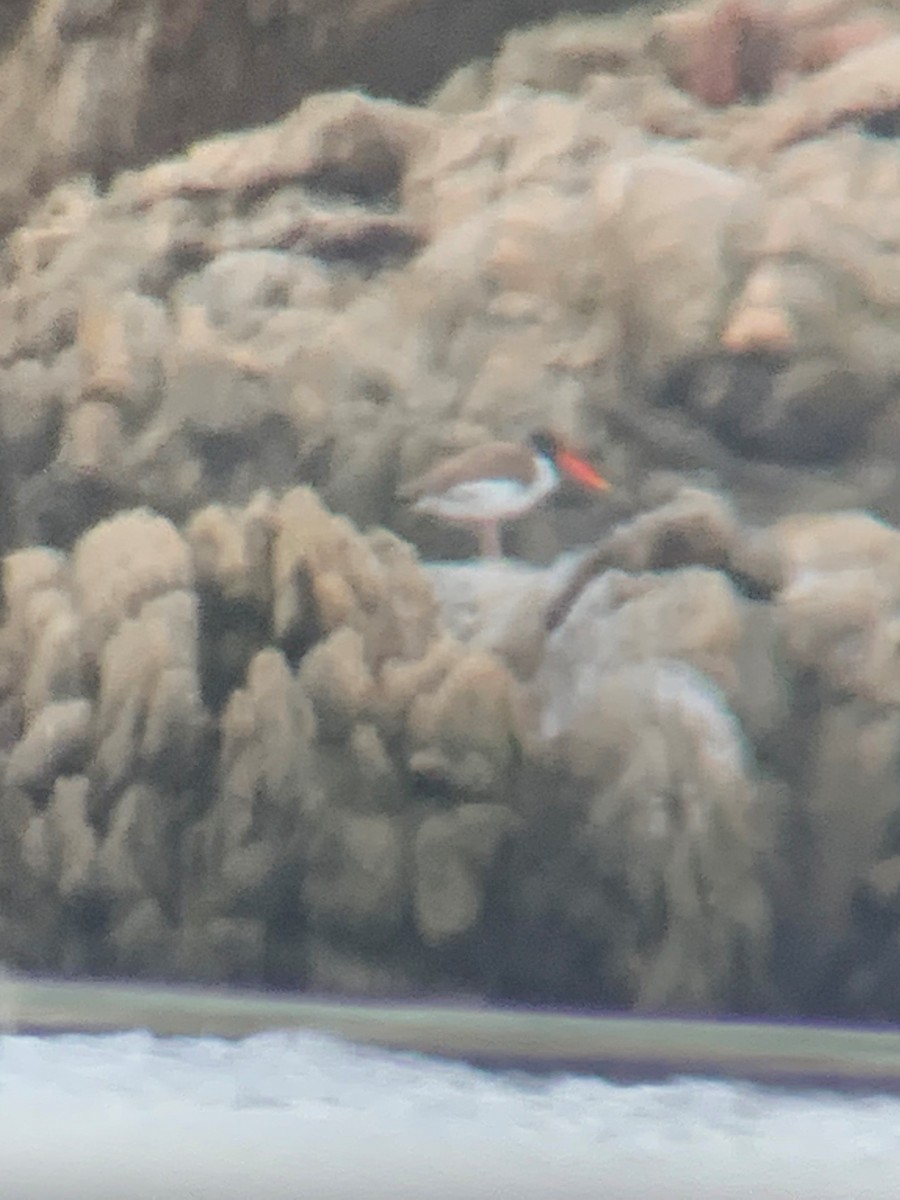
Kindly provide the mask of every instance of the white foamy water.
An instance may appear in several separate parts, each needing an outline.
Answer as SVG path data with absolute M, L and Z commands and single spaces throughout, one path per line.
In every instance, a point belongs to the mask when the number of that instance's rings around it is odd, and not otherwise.
M 200 1038 L 160 1040 L 138 1033 L 121 1036 L 0 1037 L 0 1192 L 5 1200 L 134 1197 L 234 1200 L 470 1197 L 499 1198 L 712 1199 L 894 1200 L 900 1193 L 900 1101 L 894 1098 L 784 1093 L 751 1086 L 699 1080 L 625 1086 L 590 1077 L 559 1076 L 538 1078 L 488 1073 L 468 1066 L 350 1046 L 314 1034 L 265 1034 L 234 1042 Z

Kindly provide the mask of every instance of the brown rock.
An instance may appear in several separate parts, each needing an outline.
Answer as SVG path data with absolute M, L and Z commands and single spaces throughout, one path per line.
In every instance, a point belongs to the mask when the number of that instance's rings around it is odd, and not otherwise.
M 750 180 L 666 150 L 652 150 L 609 165 L 597 178 L 596 197 L 602 212 L 608 214 L 607 239 L 619 280 L 625 356 L 646 381 L 657 380 L 671 361 L 707 354 L 715 336 L 717 320 L 729 285 L 728 264 L 720 248 L 739 218 L 745 221 L 759 203 L 760 195 Z
M 179 929 L 177 938 L 173 939 L 172 960 L 179 977 L 198 982 L 211 983 L 225 981 L 234 984 L 246 984 L 260 976 L 265 954 L 265 930 L 261 921 L 243 917 L 222 917 L 197 926 L 187 922 Z
M 371 950 L 373 946 L 392 942 L 398 935 L 407 908 L 410 886 L 403 826 L 394 818 L 382 815 L 357 815 L 333 811 L 323 813 L 309 847 L 309 861 L 303 887 L 303 896 L 315 932 Z
M 441 35 L 428 38 L 431 54 L 413 54 L 409 45 L 408 0 L 356 5 L 337 13 L 324 4 L 285 14 L 250 5 L 230 13 L 199 0 L 172 7 L 153 4 L 88 6 L 68 0 L 55 0 L 38 11 L 32 7 L 15 40 L 7 45 L 2 69 L 17 102 L 0 131 L 7 147 L 20 147 L 19 159 L 4 182 L 6 221 L 27 193 L 68 174 L 109 175 L 122 166 L 159 157 L 214 131 L 271 121 L 311 91 L 377 84 L 376 91 L 403 94 L 429 87 L 454 61 L 461 37 L 468 46 L 473 27 L 450 30 L 435 12 L 422 13 L 426 24 L 444 26 Z M 496 34 L 496 15 L 491 15 L 480 35 L 488 45 Z
M 12 215 L 0 295 L 2 459 L 5 608 L 0 639 L 0 741 L 8 782 L 0 803 L 1 951 L 35 969 L 116 970 L 379 992 L 463 985 L 507 998 L 706 1009 L 747 1004 L 854 1005 L 897 937 L 892 897 L 871 882 L 894 854 L 897 556 L 900 343 L 895 239 L 900 168 L 891 134 L 890 40 L 842 1 L 769 12 L 749 3 L 712 4 L 653 22 L 642 13 L 571 19 L 509 35 L 494 59 L 466 67 L 432 107 L 338 91 L 295 105 L 317 82 L 380 77 L 394 96 L 519 11 L 490 5 L 421 49 L 447 14 L 428 2 L 277 15 L 277 4 L 229 7 L 46 3 L 15 30 L 0 16 L 0 74 L 15 102 L 0 122 L 0 210 Z M 469 545 L 400 511 L 397 485 L 440 454 L 551 423 L 602 461 L 616 488 L 595 505 L 563 490 L 509 536 L 510 563 L 428 566 L 384 524 L 408 533 L 430 558 L 467 555 Z M 773 911 L 777 953 L 766 957 Z
M 222 715 L 222 734 L 216 803 L 191 833 L 190 842 L 197 869 L 188 908 L 198 921 L 217 913 L 241 913 L 264 910 L 284 868 L 299 859 L 296 841 L 304 815 L 317 809 L 323 798 L 311 749 L 315 726 L 312 710 L 280 653 L 270 648 L 256 655 L 248 669 L 245 688 L 235 691 Z
M 366 664 L 363 637 L 353 629 L 344 627 L 317 644 L 305 657 L 299 675 L 299 681 L 304 693 L 310 701 L 323 737 L 344 740 L 357 722 L 370 719 L 374 711 L 375 681 Z
M 119 970 L 129 978 L 158 978 L 161 964 L 170 964 L 172 956 L 172 928 L 166 920 L 159 904 L 154 899 L 144 898 L 113 922 L 109 934 L 109 940 Z
M 208 506 L 195 513 L 186 527 L 185 537 L 191 548 L 201 613 L 201 635 L 199 649 L 199 665 L 204 701 L 213 711 L 219 711 L 232 690 L 242 685 L 252 657 L 269 642 L 273 592 L 270 564 L 274 525 L 274 499 L 269 492 L 260 492 L 242 509 Z
M 199 690 L 196 661 L 197 621 L 195 596 L 185 591 L 173 591 L 145 602 L 134 618 L 124 620 L 104 646 L 99 664 L 99 691 L 96 724 L 96 751 L 91 772 L 99 804 L 137 772 L 163 777 L 172 786 L 178 787 L 182 777 L 190 778 L 196 767 L 196 756 L 206 722 Z
M 84 766 L 92 717 L 91 703 L 83 698 L 49 703 L 26 728 L 22 738 L 13 749 L 8 762 L 5 781 L 7 786 L 20 787 L 28 791 L 44 793 L 50 790 L 58 775 L 75 773 Z
M 20 551 L 7 556 L 3 563 L 3 588 L 8 621 L 17 623 L 23 621 L 30 608 L 32 597 L 39 591 L 54 587 L 66 578 L 65 557 L 56 551 L 41 547 Z
M 479 923 L 484 902 L 484 881 L 498 848 L 509 835 L 514 822 L 511 812 L 503 806 L 491 804 L 461 804 L 451 812 L 426 817 L 417 831 L 414 850 L 416 867 L 415 908 L 417 927 L 426 945 L 435 946 L 471 933 Z
M 380 662 L 389 657 L 417 657 L 435 633 L 435 607 L 428 586 L 408 551 L 389 535 L 374 534 L 368 539 L 361 538 L 347 521 L 329 514 L 310 490 L 297 488 L 284 497 L 278 507 L 272 565 L 275 593 L 273 613 L 275 635 L 285 641 L 302 643 L 319 632 L 326 633 L 347 625 L 361 634 L 368 662 Z
M 271 580 L 268 569 L 273 522 L 274 500 L 270 493 L 257 494 L 244 509 L 228 509 L 220 505 L 211 505 L 194 514 L 186 527 L 185 536 L 192 551 L 195 575 L 199 585 L 215 589 L 227 602 L 245 602 L 266 610 L 271 606 Z
M 634 572 L 652 570 L 669 570 L 682 566 L 693 565 L 727 569 L 733 561 L 741 559 L 741 531 L 734 511 L 718 496 L 695 489 L 684 488 L 667 504 L 618 527 L 593 550 L 582 559 L 561 588 L 551 589 L 551 598 L 545 613 L 546 628 L 551 631 L 563 622 L 585 587 L 604 570 L 618 568 Z
M 69 574 L 64 556 L 42 548 L 12 553 L 3 562 L 3 579 L 7 608 L 3 635 L 6 645 L 9 666 L 15 673 L 14 687 L 25 718 L 33 719 L 51 702 L 81 696 L 83 684 L 79 621 L 68 589 Z
M 783 905 L 792 918 L 785 928 L 788 985 L 804 1004 L 816 1005 L 815 997 L 823 986 L 833 986 L 835 963 L 855 958 L 867 929 L 859 924 L 860 900 L 866 895 L 871 874 L 883 856 L 896 815 L 895 776 L 900 750 L 900 725 L 895 714 L 862 700 L 850 700 L 825 710 L 807 729 L 812 744 L 803 764 L 798 796 L 799 811 L 788 847 L 792 865 L 783 888 Z M 852 988 L 835 999 L 838 1005 L 860 1003 Z
M 163 305 L 153 298 L 128 291 L 120 291 L 111 296 L 87 293 L 78 314 L 76 344 L 81 374 L 81 399 L 85 401 L 106 401 L 123 409 L 129 417 L 145 418 L 153 409 L 162 378 L 164 345 L 170 334 L 170 322 Z
M 894 37 L 862 44 L 829 66 L 796 85 L 761 111 L 756 119 L 748 124 L 740 136 L 741 144 L 756 161 L 781 148 L 811 137 L 816 137 L 841 124 L 877 122 L 900 107 L 900 85 L 897 80 L 896 64 L 900 41 Z
M 228 834 L 227 843 L 241 845 L 252 830 L 254 798 L 261 797 L 271 818 L 288 831 L 302 808 L 316 806 L 316 787 L 309 746 L 316 734 L 316 718 L 308 700 L 281 654 L 270 647 L 256 655 L 250 665 L 245 687 L 234 693 L 222 717 L 221 769 L 226 800 L 233 801 L 233 819 L 238 822 Z
M 81 775 L 59 780 L 54 788 L 50 803 L 45 812 L 35 816 L 25 834 L 24 851 L 30 867 L 62 900 L 69 901 L 94 894 L 97 881 L 97 840 L 88 817 L 88 781 Z
M 83 537 L 75 549 L 72 561 L 72 577 L 74 592 L 83 621 L 84 652 L 91 656 L 98 655 L 105 641 L 123 619 L 135 616 L 144 602 L 169 591 L 190 587 L 192 577 L 189 550 L 171 523 L 145 510 L 122 514 L 98 525 Z
M 598 74 L 626 72 L 640 62 L 642 43 L 641 30 L 638 24 L 619 20 L 579 20 L 573 17 L 564 17 L 539 26 L 516 31 L 508 35 L 492 64 L 492 85 L 495 94 L 502 95 L 520 86 L 542 91 L 578 93 L 586 81 Z
M 728 105 L 745 98 L 758 99 L 767 95 L 772 90 L 785 57 L 786 32 L 781 14 L 764 3 L 757 3 L 752 0 L 722 0 L 713 11 L 707 25 L 699 30 L 691 46 L 684 84 L 689 92 L 707 104 L 717 106 Z
M 116 486 L 122 469 L 123 441 L 121 422 L 115 407 L 106 401 L 91 401 L 80 405 L 68 414 L 62 434 L 58 462 L 76 473 L 109 480 Z
M 97 860 L 98 883 L 104 894 L 112 899 L 117 907 L 117 924 L 124 925 L 123 936 L 129 941 L 128 928 L 134 929 L 134 922 L 147 920 L 150 912 L 162 905 L 171 911 L 173 897 L 178 887 L 176 860 L 178 824 L 171 799 L 157 789 L 146 784 L 134 784 L 126 789 L 113 805 L 107 830 L 99 844 Z M 152 907 L 144 910 L 144 916 L 129 921 L 128 914 L 145 905 L 149 901 Z
M 0 408 L 2 412 L 4 438 L 10 454 L 20 471 L 27 474 L 45 465 L 56 439 L 62 399 L 58 381 L 50 367 L 34 358 L 22 357 L 3 370 L 0 380 Z
M 297 983 L 302 948 L 286 914 L 297 912 L 298 878 L 309 816 L 320 808 L 324 794 L 312 748 L 316 719 L 282 655 L 272 647 L 254 656 L 243 687 L 233 691 L 220 722 L 221 744 L 218 763 L 206 767 L 215 780 L 209 810 L 186 830 L 180 840 L 180 870 L 188 873 L 182 880 L 183 896 L 182 923 L 185 949 L 217 922 L 249 918 L 259 936 L 247 927 L 246 969 L 259 973 L 262 960 L 253 960 L 249 950 L 265 941 L 267 923 L 274 918 L 278 931 L 275 936 L 293 947 L 282 981 Z
M 314 935 L 309 938 L 308 975 L 311 984 L 318 992 L 331 993 L 341 997 L 362 996 L 377 998 L 394 998 L 399 1001 L 409 998 L 420 986 L 415 968 L 410 968 L 408 963 L 390 957 L 381 949 L 378 960 L 360 950 L 326 940 L 320 940 Z
M 658 659 L 680 660 L 704 674 L 727 692 L 735 686 L 734 656 L 740 637 L 740 613 L 733 589 L 721 573 L 701 568 L 686 568 L 668 575 L 627 576 L 613 569 L 585 588 L 565 621 L 549 639 L 535 682 L 541 698 L 543 731 L 550 737 L 565 730 L 581 709 L 599 702 L 605 691 L 607 674 L 626 664 Z
M 407 788 L 398 764 L 394 760 L 383 734 L 375 724 L 359 723 L 352 729 L 346 751 L 352 772 L 342 793 L 344 803 L 349 807 L 362 805 L 384 812 L 396 812 L 405 808 L 408 801 Z
M 550 1000 L 564 994 L 587 998 L 602 984 L 615 1003 L 651 1008 L 700 1009 L 745 1005 L 765 970 L 770 920 L 758 855 L 759 822 L 744 741 L 721 693 L 699 672 L 683 664 L 656 660 L 623 667 L 606 674 L 601 694 L 579 714 L 557 746 L 556 771 L 543 784 L 535 778 L 527 809 L 527 825 L 510 859 L 508 909 L 499 932 L 499 979 L 513 979 L 527 995 Z M 548 786 L 554 788 L 553 820 L 540 802 Z
M 898 632 L 894 617 L 894 606 L 900 590 L 900 536 L 897 531 L 867 515 L 850 513 L 816 518 L 787 518 L 771 531 L 787 561 L 787 582 L 779 597 L 779 616 L 788 648 L 796 664 L 815 672 L 822 682 L 840 694 L 848 693 L 891 704 L 900 693 L 900 678 L 895 663 Z
M 872 15 L 840 22 L 822 28 L 800 31 L 795 43 L 794 60 L 798 70 L 805 72 L 814 72 L 832 65 L 853 51 L 889 37 L 893 27 L 882 17 Z
M 483 652 L 471 651 L 460 656 L 433 691 L 419 693 L 410 708 L 408 732 L 410 743 L 409 766 L 412 771 L 432 781 L 478 796 L 501 794 L 516 756 L 522 729 L 515 681 L 496 658 Z

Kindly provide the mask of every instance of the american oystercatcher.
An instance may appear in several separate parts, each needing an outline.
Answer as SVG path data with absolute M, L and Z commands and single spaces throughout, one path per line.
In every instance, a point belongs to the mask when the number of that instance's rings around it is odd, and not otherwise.
M 401 487 L 397 494 L 411 502 L 414 511 L 437 517 L 446 522 L 467 525 L 477 534 L 482 557 L 494 557 L 502 555 L 500 523 L 523 515 L 556 490 L 566 475 L 588 489 L 604 491 L 612 486 L 592 466 L 548 430 L 538 430 L 524 443 L 498 441 L 479 445 L 439 462 L 424 474 Z

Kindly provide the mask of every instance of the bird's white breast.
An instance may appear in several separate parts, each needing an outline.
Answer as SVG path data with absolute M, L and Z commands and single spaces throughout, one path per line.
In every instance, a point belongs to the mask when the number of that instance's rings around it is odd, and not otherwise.
M 512 479 L 488 478 L 457 484 L 436 495 L 421 497 L 414 507 L 421 512 L 439 516 L 447 520 L 469 520 L 481 518 L 495 520 L 515 517 L 527 511 L 546 497 L 558 486 L 559 479 L 555 466 L 545 456 L 537 456 L 537 468 L 535 477 L 528 485 Z

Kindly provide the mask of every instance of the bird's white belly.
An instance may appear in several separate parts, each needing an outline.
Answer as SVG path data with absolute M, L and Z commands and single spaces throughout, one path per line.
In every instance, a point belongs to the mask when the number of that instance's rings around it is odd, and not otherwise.
M 435 515 L 446 520 L 499 520 L 520 516 L 551 490 L 525 486 L 512 480 L 497 479 L 488 481 L 459 484 L 436 496 L 423 496 L 414 506 L 418 511 Z

